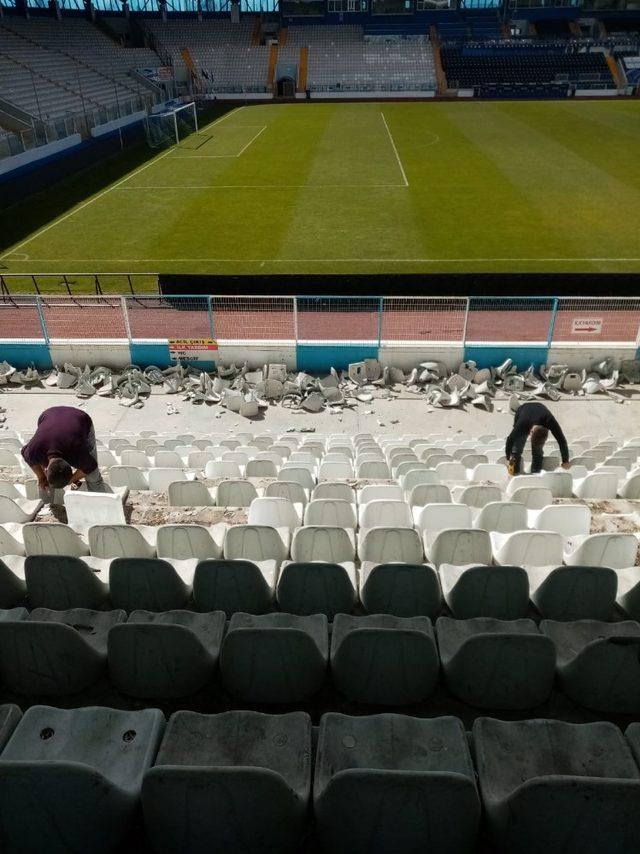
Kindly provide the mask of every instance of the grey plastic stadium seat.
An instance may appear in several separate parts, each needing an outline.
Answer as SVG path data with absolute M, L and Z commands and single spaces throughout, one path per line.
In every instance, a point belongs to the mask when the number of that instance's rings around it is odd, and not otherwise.
M 568 540 L 564 552 L 564 563 L 572 566 L 581 565 L 606 566 L 621 569 L 635 565 L 638 551 L 638 538 L 633 534 L 615 534 L 602 533 L 579 537 L 574 537 Z
M 237 612 L 260 614 L 270 609 L 273 604 L 277 572 L 275 562 L 265 562 L 257 563 L 241 559 L 201 560 L 196 567 L 193 583 L 193 596 L 196 609 L 202 612 L 221 610 L 229 616 Z
M 138 809 L 143 774 L 153 761 L 164 727 L 164 717 L 159 710 L 124 711 L 93 707 L 67 710 L 34 705 L 25 713 L 0 757 L 0 821 L 6 850 L 26 854 L 68 854 L 73 851 L 103 854 L 120 851 Z
M 492 566 L 488 565 L 458 566 L 444 564 L 439 567 L 439 572 L 444 599 L 455 618 L 464 620 L 479 617 L 488 617 L 500 620 L 513 620 L 527 616 L 529 607 L 529 583 L 527 574 L 523 568 L 514 566 Z
M 81 608 L 59 611 L 38 608 L 33 610 L 26 619 L 0 621 L 0 677 L 3 684 L 13 691 L 27 695 L 63 696 L 76 693 L 90 686 L 102 676 L 106 666 L 107 634 L 112 625 L 125 621 L 127 615 L 121 610 L 101 612 Z
M 607 621 L 612 617 L 617 589 L 617 576 L 614 569 L 603 567 L 573 566 L 569 567 L 563 566 L 551 569 L 528 567 L 527 572 L 529 579 L 531 600 L 543 617 L 551 620 L 566 621 L 587 619 Z
M 215 715 L 203 715 L 181 710 L 170 718 L 155 764 L 145 775 L 142 791 L 142 803 L 146 825 L 154 850 L 163 854 L 206 854 L 214 849 L 229 854 L 264 854 L 268 852 L 291 854 L 298 849 L 307 819 L 311 786 L 312 729 L 310 717 L 301 711 L 278 716 L 249 711 L 230 711 Z
M 0 705 L 0 752 L 3 750 L 14 730 L 22 717 L 22 711 L 18 705 L 10 703 Z
M 450 529 L 438 532 L 428 545 L 427 559 L 437 567 L 443 564 L 463 565 L 476 564 L 491 564 L 492 554 L 490 535 L 486 531 L 470 529 Z
M 400 617 L 426 616 L 434 619 L 441 609 L 442 599 L 438 577 L 433 567 L 422 563 L 384 563 L 362 562 L 360 569 L 360 598 L 365 609 L 371 614 L 389 614 Z
M 250 481 L 238 479 L 232 480 L 222 480 L 218 485 L 216 491 L 216 505 L 223 507 L 249 507 L 258 496 L 256 488 Z
M 480 805 L 471 758 L 464 728 L 458 719 L 450 717 L 423 719 L 394 714 L 385 714 L 357 717 L 329 713 L 321 717 L 314 782 L 314 811 L 323 848 L 336 854 L 369 854 L 376 852 L 459 854 L 473 851 L 480 817 Z
M 283 563 L 277 585 L 277 598 L 280 609 L 284 612 L 300 615 L 324 614 L 331 619 L 338 613 L 351 613 L 357 601 L 357 578 L 353 562 L 344 563 L 319 560 L 307 561 L 302 560 Z
M 307 699 L 317 692 L 324 681 L 328 658 L 328 626 L 326 615 L 298 616 L 278 613 L 255 616 L 244 613 L 236 613 L 231 618 L 221 651 L 220 666 L 224 686 L 236 697 L 244 701 L 260 703 L 290 703 Z
M 356 495 L 355 491 L 348 483 L 340 482 L 325 481 L 314 487 L 311 497 L 312 500 L 333 500 L 346 501 L 355 506 L 356 502 Z M 303 500 L 298 497 L 294 498 L 289 499 L 298 503 Z M 271 483 L 267 488 L 268 491 L 270 486 L 274 486 Z
M 80 557 L 90 555 L 89 546 L 85 540 L 68 526 L 63 524 L 26 523 L 22 529 L 22 535 L 24 542 L 24 547 L 26 555 L 39 554 L 56 554 Z
M 214 505 L 215 501 L 210 490 L 201 482 L 197 481 L 176 481 L 168 484 L 168 502 L 169 506 L 178 507 L 187 507 L 210 506 Z
M 182 608 L 186 606 L 191 593 L 191 583 L 188 574 L 180 571 L 168 561 L 157 558 L 116 558 L 110 563 L 109 578 L 109 586 L 112 604 L 128 612 L 139 610 L 148 610 L 156 612 Z
M 341 563 L 354 561 L 356 554 L 355 534 L 353 530 L 343 527 L 336 527 L 321 525 L 308 525 L 294 529 L 291 545 L 291 559 L 298 562 L 306 562 L 319 560 L 327 562 Z
M 222 554 L 224 535 L 227 527 L 222 523 L 207 527 L 202 525 L 180 524 L 166 524 L 158 526 L 156 530 L 158 557 L 178 561 L 194 561 L 220 558 Z
M 11 608 L 20 604 L 24 601 L 27 594 L 24 565 L 26 561 L 24 557 L 6 556 L 0 559 L 0 608 Z
M 506 621 L 484 618 L 462 620 L 440 617 L 435 624 L 445 682 L 452 693 L 462 701 L 479 708 L 516 710 L 535 707 L 547 699 L 552 689 L 556 657 L 553 643 L 541 634 L 532 620 L 523 619 Z
M 620 730 L 610 723 L 575 724 L 552 720 L 501 721 L 488 718 L 478 718 L 473 725 L 473 739 L 482 798 L 492 843 L 506 854 L 604 854 L 629 854 L 640 849 L 640 772 Z
M 563 622 L 543 620 L 540 625 L 540 630 L 554 641 L 557 651 L 557 666 L 559 681 L 564 692 L 579 705 L 608 714 L 638 714 L 640 710 L 640 624 L 632 621 L 610 623 L 590 620 Z
M 82 558 L 57 555 L 33 555 L 26 558 L 24 569 L 30 604 L 34 608 L 42 607 L 54 610 L 64 610 L 75 608 L 102 609 L 109 600 L 109 587 L 101 578 L 102 573 L 94 571 Z
M 407 528 L 377 527 L 364 532 L 360 531 L 357 538 L 357 552 L 361 562 L 383 563 L 393 561 L 399 561 L 409 563 L 421 563 L 424 553 L 420 536 L 415 529 Z
M 108 636 L 108 658 L 110 678 L 116 687 L 125 694 L 141 698 L 162 698 L 185 697 L 197 692 L 214 678 L 225 624 L 225 614 L 220 611 L 202 614 L 179 610 L 157 614 L 147 611 L 134 611 L 126 622 L 112 627 Z
M 295 504 L 301 504 L 305 506 L 308 500 L 308 494 L 306 489 L 298 482 L 287 480 L 277 480 L 266 485 L 264 497 L 284 498 Z M 335 486 L 332 484 L 327 483 L 325 484 L 318 484 L 313 491 L 315 496 L 316 492 L 324 487 Z M 340 485 L 354 493 L 347 483 Z
M 431 621 L 426 617 L 405 618 L 379 614 L 359 617 L 337 614 L 333 623 L 330 658 L 333 683 L 346 696 L 354 702 L 388 705 L 404 705 L 423 701 L 435 690 L 439 669 L 439 661 Z
M 500 487 L 492 485 L 479 485 L 477 484 L 464 487 L 454 487 L 453 492 L 454 500 L 458 503 L 465 504 L 474 509 L 480 509 L 492 502 L 500 502 L 502 499 L 502 493 Z
M 91 527 L 88 532 L 88 540 L 92 556 L 107 559 L 122 557 L 155 557 L 156 553 L 155 538 L 156 540 L 157 529 L 149 526 L 121 524 L 123 525 L 96 525 Z

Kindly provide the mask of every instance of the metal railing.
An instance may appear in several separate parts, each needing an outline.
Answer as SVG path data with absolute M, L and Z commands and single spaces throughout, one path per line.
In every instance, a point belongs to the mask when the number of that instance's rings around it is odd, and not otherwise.
M 101 339 L 137 341 L 160 340 L 175 338 L 209 338 L 237 342 L 273 341 L 290 344 L 397 345 L 403 343 L 463 346 L 491 346 L 612 345 L 634 348 L 640 347 L 640 297 L 466 297 L 290 296 L 165 296 L 157 294 L 83 295 L 14 294 L 5 289 L 0 295 L 0 339 L 59 340 Z

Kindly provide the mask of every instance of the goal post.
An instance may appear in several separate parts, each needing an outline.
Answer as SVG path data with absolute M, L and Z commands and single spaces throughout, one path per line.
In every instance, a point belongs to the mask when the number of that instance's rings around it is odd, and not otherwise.
M 149 146 L 154 149 L 164 146 L 177 145 L 192 134 L 198 131 L 198 124 L 196 106 L 194 101 L 163 112 L 149 114 L 145 121 L 145 130 Z

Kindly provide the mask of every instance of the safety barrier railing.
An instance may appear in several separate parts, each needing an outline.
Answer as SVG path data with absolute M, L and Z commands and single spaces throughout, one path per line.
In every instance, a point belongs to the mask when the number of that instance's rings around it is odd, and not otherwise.
M 208 338 L 238 343 L 260 341 L 285 342 L 292 344 L 362 344 L 395 346 L 404 343 L 444 345 L 505 346 L 514 344 L 534 346 L 603 345 L 640 347 L 640 297 L 395 297 L 361 296 L 267 296 L 124 294 L 16 294 L 6 289 L 0 291 L 0 339 L 25 339 L 41 341 L 94 339 L 140 341 L 193 338 Z M 133 284 L 130 277 L 122 276 L 123 283 Z

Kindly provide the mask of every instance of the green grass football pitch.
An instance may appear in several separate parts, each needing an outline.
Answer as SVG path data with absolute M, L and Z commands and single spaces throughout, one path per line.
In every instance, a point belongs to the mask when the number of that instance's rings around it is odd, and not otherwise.
M 261 104 L 235 109 L 177 145 L 150 157 L 139 151 L 128 167 L 125 153 L 96 169 L 90 169 L 8 210 L 1 225 L 0 273 L 142 273 L 169 272 L 226 274 L 249 273 L 340 273 L 640 271 L 639 217 L 640 213 L 640 101 L 604 101 Z M 152 276 L 137 287 L 154 287 Z M 113 289 L 124 287 L 125 279 L 115 279 Z M 77 277 L 80 289 L 91 282 Z

